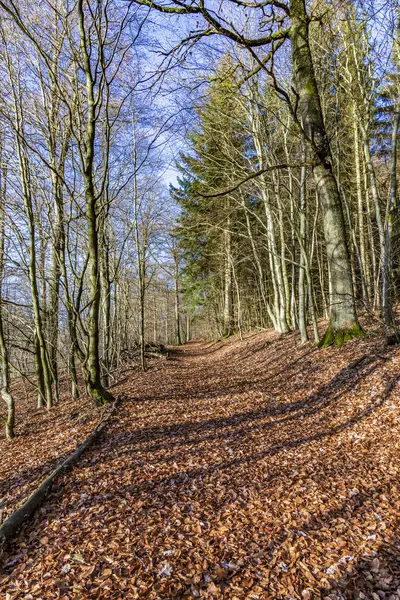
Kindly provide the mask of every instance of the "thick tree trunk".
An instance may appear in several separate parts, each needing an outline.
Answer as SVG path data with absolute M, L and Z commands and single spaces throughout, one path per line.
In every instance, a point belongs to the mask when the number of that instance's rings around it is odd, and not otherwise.
M 291 0 L 291 32 L 292 52 L 295 86 L 298 95 L 301 124 L 314 164 L 313 172 L 319 200 L 323 214 L 324 233 L 331 280 L 330 307 L 330 323 L 320 345 L 325 346 L 336 343 L 340 347 L 344 341 L 363 334 L 358 321 L 355 306 L 350 262 L 346 239 L 344 220 L 338 186 L 332 170 L 332 158 L 326 134 L 318 90 L 315 77 L 309 41 L 309 21 L 304 0 Z
M 99 353 L 100 331 L 100 306 L 101 298 L 100 275 L 100 262 L 99 249 L 97 203 L 94 181 L 94 160 L 96 129 L 96 104 L 94 94 L 94 85 L 90 55 L 87 45 L 87 33 L 85 29 L 85 20 L 82 0 L 78 0 L 78 8 L 80 43 L 83 59 L 83 68 L 86 80 L 87 106 L 86 140 L 84 145 L 85 153 L 83 175 L 85 185 L 86 215 L 88 231 L 89 272 L 90 292 L 90 304 L 88 334 L 87 387 L 94 400 L 100 404 L 106 404 L 113 400 L 113 395 L 105 390 L 101 381 L 101 369 Z
M 101 369 L 99 352 L 100 332 L 100 302 L 101 298 L 100 277 L 99 250 L 96 207 L 95 195 L 93 187 L 92 177 L 85 173 L 86 193 L 86 215 L 88 223 L 89 260 L 90 270 L 90 294 L 91 302 L 89 315 L 88 336 L 89 337 L 87 371 L 88 379 L 87 383 L 89 392 L 96 402 L 100 404 L 104 404 L 109 402 L 113 399 L 112 395 L 104 389 L 101 380 Z

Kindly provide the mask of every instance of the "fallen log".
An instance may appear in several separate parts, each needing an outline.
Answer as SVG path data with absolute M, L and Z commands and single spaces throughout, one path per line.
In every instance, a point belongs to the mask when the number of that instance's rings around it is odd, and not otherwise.
M 158 343 L 146 343 L 144 349 L 145 357 L 150 358 L 168 358 L 168 351 L 167 347 L 162 344 Z M 132 348 L 128 349 L 123 349 L 120 354 L 130 360 L 139 360 L 141 355 L 141 349 L 139 345 L 135 344 Z
M 12 539 L 21 527 L 35 512 L 51 489 L 54 481 L 58 475 L 69 470 L 85 451 L 100 435 L 109 423 L 111 418 L 121 401 L 120 395 L 114 403 L 110 412 L 106 418 L 101 420 L 88 438 L 57 467 L 25 501 L 15 512 L 8 517 L 0 527 L 0 550 Z

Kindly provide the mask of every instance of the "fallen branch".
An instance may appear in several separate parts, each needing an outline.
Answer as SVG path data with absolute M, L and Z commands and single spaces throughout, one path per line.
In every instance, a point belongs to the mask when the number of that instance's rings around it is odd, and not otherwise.
M 219 343 L 223 343 L 223 340 L 219 339 L 217 339 L 210 343 L 206 346 L 205 345 L 205 349 L 208 349 L 218 344 Z
M 20 528 L 34 513 L 41 504 L 43 500 L 50 490 L 56 477 L 70 469 L 72 465 L 76 462 L 88 447 L 97 439 L 108 424 L 111 418 L 121 401 L 121 396 L 119 396 L 114 403 L 111 410 L 106 418 L 101 420 L 94 429 L 90 436 L 64 461 L 58 466 L 26 500 L 17 510 L 4 521 L 0 528 L 0 550 L 15 535 Z
M 154 343 L 146 343 L 144 351 L 145 357 L 150 358 L 168 358 L 168 351 L 166 347 L 162 344 Z M 130 360 L 139 360 L 141 355 L 141 349 L 139 345 L 135 345 L 132 349 L 125 349 L 120 353 L 125 356 Z

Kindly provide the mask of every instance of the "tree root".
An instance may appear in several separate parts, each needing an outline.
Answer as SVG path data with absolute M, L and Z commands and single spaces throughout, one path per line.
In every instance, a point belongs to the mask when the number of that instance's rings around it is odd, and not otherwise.
M 339 348 L 341 348 L 345 342 L 349 341 L 356 338 L 363 337 L 365 334 L 362 328 L 359 323 L 357 323 L 350 328 L 336 329 L 336 331 L 330 323 L 323 337 L 317 345 L 320 348 L 325 348 L 330 346 L 335 345 Z
M 107 391 L 105 388 L 101 387 L 99 388 L 90 386 L 90 394 L 93 399 L 96 403 L 96 404 L 100 406 L 109 404 L 114 401 L 114 397 L 111 392 Z

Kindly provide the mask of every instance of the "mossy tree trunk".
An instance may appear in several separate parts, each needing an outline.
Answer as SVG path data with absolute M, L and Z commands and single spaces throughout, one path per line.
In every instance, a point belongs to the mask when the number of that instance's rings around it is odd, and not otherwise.
M 346 238 L 344 218 L 338 186 L 332 168 L 332 158 L 324 123 L 319 94 L 315 77 L 309 41 L 309 21 L 304 0 L 291 0 L 291 28 L 290 32 L 295 86 L 298 97 L 299 113 L 301 124 L 314 165 L 313 172 L 319 200 L 323 215 L 324 236 L 331 279 L 330 308 L 330 321 L 326 332 L 320 343 L 321 347 L 337 343 L 339 347 L 347 340 L 363 334 L 358 322 L 355 305 L 350 261 Z
M 97 116 L 98 118 L 97 104 L 95 98 L 95 77 L 92 72 L 88 35 L 85 26 L 85 18 L 83 4 L 83 0 L 78 0 L 78 15 L 81 51 L 83 60 L 83 67 L 86 83 L 87 118 L 86 125 L 83 163 L 83 175 L 85 187 L 86 213 L 88 232 L 89 275 L 90 289 L 90 302 L 88 332 L 88 351 L 87 366 L 85 370 L 87 379 L 86 383 L 89 393 L 98 404 L 106 404 L 113 400 L 112 394 L 105 390 L 101 381 L 101 370 L 99 350 L 100 334 L 100 305 L 101 297 L 100 274 L 100 261 L 98 227 L 98 205 L 94 177 L 94 160 Z

